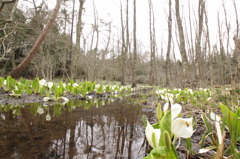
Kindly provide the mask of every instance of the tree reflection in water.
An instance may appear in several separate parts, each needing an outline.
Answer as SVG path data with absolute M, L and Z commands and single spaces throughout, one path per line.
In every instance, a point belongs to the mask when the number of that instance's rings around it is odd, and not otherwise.
M 98 102 L 98 108 L 91 106 L 73 106 L 74 103 L 71 103 L 66 106 L 56 105 L 49 106 L 41 115 L 36 113 L 37 105 L 22 106 L 20 116 L 13 117 L 11 110 L 7 111 L 1 111 L 0 126 L 0 147 L 1 151 L 0 158 L 46 158 L 83 159 L 102 158 L 106 159 L 111 158 L 141 158 L 145 155 L 147 147 L 145 140 L 143 123 L 142 123 L 141 118 L 143 114 L 141 107 L 134 105 L 127 104 L 124 102 L 114 102 L 109 105 L 101 106 Z M 49 112 L 52 116 L 51 121 L 46 121 L 45 115 Z M 146 114 L 150 119 L 151 114 Z

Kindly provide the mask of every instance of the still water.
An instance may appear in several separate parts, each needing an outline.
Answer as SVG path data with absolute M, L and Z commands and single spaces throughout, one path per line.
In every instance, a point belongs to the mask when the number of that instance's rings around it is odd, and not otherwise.
M 142 111 L 145 109 L 135 104 L 129 104 L 125 101 L 109 101 L 109 104 L 105 101 L 96 101 L 92 102 L 86 101 L 72 100 L 67 105 L 55 104 L 37 104 L 39 103 L 20 105 L 0 105 L 0 159 L 53 159 L 57 158 L 62 159 L 139 159 L 146 155 L 148 147 L 144 134 L 144 128 L 142 120 L 142 115 L 146 115 L 151 121 L 151 116 L 154 116 L 152 112 Z

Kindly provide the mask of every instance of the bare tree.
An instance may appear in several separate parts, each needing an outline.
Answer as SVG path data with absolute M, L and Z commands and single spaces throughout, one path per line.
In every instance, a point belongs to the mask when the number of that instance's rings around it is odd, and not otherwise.
M 235 53 L 237 58 L 236 59 L 236 71 L 235 75 L 236 77 L 235 78 L 236 82 L 240 82 L 240 39 L 235 36 L 234 35 L 233 41 L 234 39 L 235 46 L 234 53 Z
M 184 74 L 186 73 L 186 69 L 188 62 L 188 60 L 186 52 L 185 43 L 185 39 L 183 29 L 182 22 L 179 9 L 179 0 L 175 0 L 175 10 L 176 14 L 175 12 L 177 22 L 179 37 L 180 45 L 179 43 L 181 58 L 182 56 L 183 70 Z
M 235 76 L 235 80 L 236 82 L 240 82 L 240 48 L 239 29 L 240 25 L 238 19 L 238 11 L 237 13 L 238 9 L 237 11 L 236 1 L 234 0 L 233 3 L 235 12 L 236 20 L 236 32 L 233 39 L 235 44 L 234 55 L 234 59 L 236 59 Z
M 225 82 L 226 77 L 225 79 L 226 75 L 225 77 L 226 74 L 225 61 L 224 49 L 223 42 L 222 31 L 222 27 L 220 21 L 219 12 L 218 15 L 218 30 L 219 42 L 220 52 L 220 56 L 221 58 L 219 62 L 220 62 L 220 72 L 221 78 L 219 82 L 222 84 L 225 84 L 226 80 Z
M 121 31 L 122 41 L 121 56 L 121 62 L 122 60 L 121 65 L 121 85 L 125 85 L 125 72 L 126 58 L 126 54 L 125 56 L 126 52 L 125 39 L 125 28 L 123 20 L 123 14 L 122 3 L 120 0 L 121 5 L 120 3 L 121 7 L 120 5 L 120 12 L 121 16 L 120 14 L 121 20 L 121 27 L 122 33 Z
M 208 19 L 208 15 L 206 10 L 206 6 L 204 9 L 205 20 L 206 36 L 208 51 L 209 67 L 209 76 L 208 81 L 209 79 L 210 84 L 213 84 L 213 69 L 212 62 L 213 58 L 211 49 L 211 45 L 209 31 Z
M 76 50 L 77 54 L 80 54 L 80 42 L 81 38 L 82 26 L 82 15 L 83 13 L 85 0 L 79 0 L 79 4 L 80 2 L 79 6 L 78 19 L 77 24 L 76 39 Z
M 222 5 L 224 10 L 225 20 L 226 34 L 227 34 L 226 41 L 227 39 L 226 46 L 226 54 L 227 58 L 226 61 L 227 65 L 226 69 L 229 70 L 226 72 L 229 72 L 228 77 L 230 77 L 228 81 L 228 83 L 232 83 L 233 79 L 232 69 L 231 64 L 231 58 L 230 58 L 231 56 L 229 52 L 229 48 L 230 34 L 230 23 L 227 18 L 227 13 L 224 1 L 222 0 Z
M 172 2 L 173 1 L 169 0 L 169 8 L 168 23 L 168 43 L 167 50 L 166 65 L 166 85 L 169 85 L 170 83 L 170 76 L 169 78 L 170 74 L 170 52 L 171 48 L 172 34 L 172 12 L 171 10 Z
M 155 20 L 153 8 L 152 0 L 148 0 L 149 8 L 149 27 L 150 43 L 150 79 L 149 81 L 150 85 L 156 84 L 156 61 L 155 57 L 156 47 L 155 30 Z
M 51 29 L 56 18 L 60 7 L 62 2 L 62 0 L 57 0 L 57 2 L 52 14 L 45 27 L 32 48 L 29 52 L 28 54 L 20 64 L 9 73 L 9 75 L 13 77 L 13 78 L 17 78 L 20 74 L 31 61 L 36 55 L 37 52 L 39 48 L 45 39 Z
M 69 58 L 66 58 L 67 61 L 66 62 L 67 66 L 66 67 L 67 69 L 66 74 L 71 77 L 72 75 L 72 63 L 73 47 L 73 39 L 74 25 L 75 9 L 75 0 L 73 0 L 73 4 L 72 4 L 73 6 L 72 11 L 71 24 L 71 28 L 70 37 L 71 35 L 70 42 L 70 49 Z
M 203 28 L 203 18 L 204 14 L 205 2 L 204 0 L 199 0 L 198 11 L 198 20 L 199 18 L 198 27 L 198 32 L 196 38 L 196 57 L 195 62 L 196 80 L 198 81 L 200 77 L 200 73 L 201 65 L 200 67 L 201 59 L 201 51 L 202 53 L 201 43 Z
M 137 45 L 136 30 L 136 0 L 134 0 L 133 3 L 133 13 L 134 11 L 133 16 L 133 65 L 132 72 L 133 70 L 132 75 L 132 88 L 137 87 L 137 81 L 136 79 L 137 73 L 136 69 L 137 65 Z

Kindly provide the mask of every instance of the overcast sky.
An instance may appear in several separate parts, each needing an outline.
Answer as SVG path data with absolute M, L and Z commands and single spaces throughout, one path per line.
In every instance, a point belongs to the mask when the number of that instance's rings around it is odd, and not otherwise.
M 83 33 L 87 35 L 90 33 L 91 25 L 89 24 L 93 24 L 94 19 L 93 14 L 93 1 L 97 9 L 99 19 L 102 19 L 107 22 L 112 20 L 113 31 L 112 33 L 115 38 L 120 35 L 121 24 L 120 21 L 120 0 L 91 0 L 86 0 L 85 5 L 85 11 L 83 16 L 83 20 L 85 24 L 84 27 Z M 233 34 L 236 30 L 236 18 L 234 9 L 233 4 L 233 0 L 206 0 L 206 6 L 208 14 L 209 27 L 210 31 L 210 36 L 212 45 L 217 42 L 218 38 L 218 26 L 217 17 L 219 12 L 221 20 L 222 28 L 223 32 L 226 32 L 225 26 L 225 22 L 223 8 L 223 4 L 225 4 L 227 12 L 227 19 L 230 24 L 231 28 L 230 33 L 231 42 L 231 47 L 234 47 L 232 39 Z M 156 32 L 157 44 L 160 51 L 162 47 L 165 52 L 166 50 L 168 32 L 167 27 L 168 0 L 152 0 L 153 2 L 155 14 Z M 137 38 L 144 45 L 141 47 L 148 51 L 149 47 L 149 17 L 148 0 L 137 0 Z M 180 0 L 180 11 L 182 14 L 183 22 L 186 23 L 188 34 L 190 34 L 189 23 L 189 18 L 191 19 L 193 27 L 197 27 L 195 18 L 199 14 L 197 13 L 198 5 L 198 0 Z M 129 9 L 130 27 L 132 27 L 132 18 L 133 16 L 132 11 L 133 5 L 132 7 L 133 0 L 129 0 Z M 56 1 L 50 0 L 46 0 L 48 3 L 50 8 L 54 7 Z M 175 30 L 175 16 L 173 16 L 173 38 L 176 39 Z M 28 4 L 27 7 L 30 7 L 31 5 L 24 1 L 20 1 L 22 2 L 18 5 L 24 8 Z M 238 10 L 240 11 L 240 1 L 236 0 Z M 68 2 L 68 7 L 70 13 L 71 10 L 71 4 L 72 3 Z M 172 8 L 174 13 L 175 8 L 174 0 L 173 0 Z M 122 0 L 123 7 L 125 7 L 125 1 L 127 0 Z M 189 12 L 188 1 L 190 4 L 190 16 Z M 104 45 L 104 40 L 102 40 L 100 45 Z M 78 3 L 76 3 L 75 9 L 79 8 L 78 7 Z M 104 39 L 104 34 L 100 36 Z M 43 0 L 38 0 L 36 1 L 40 2 Z M 226 38 L 226 33 L 224 33 L 225 36 Z M 75 1 L 78 2 L 78 0 Z

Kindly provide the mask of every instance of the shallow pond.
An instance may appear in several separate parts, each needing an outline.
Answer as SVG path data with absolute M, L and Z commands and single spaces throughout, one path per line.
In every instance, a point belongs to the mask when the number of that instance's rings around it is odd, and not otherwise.
M 72 159 L 125 159 L 130 158 L 135 159 L 139 159 L 145 156 L 147 152 L 148 146 L 145 139 L 143 122 L 142 121 L 142 115 L 146 115 L 150 121 L 152 116 L 154 116 L 152 111 L 145 111 L 149 110 L 133 104 L 129 104 L 125 101 L 121 100 L 115 101 L 109 101 L 108 105 L 106 101 L 98 101 L 91 105 L 88 101 L 72 100 L 67 105 L 55 104 L 48 105 L 36 103 L 35 104 L 15 105 L 2 105 L 0 111 L 0 158 L 6 159 L 42 159 L 40 158 L 49 159 L 57 158 Z

